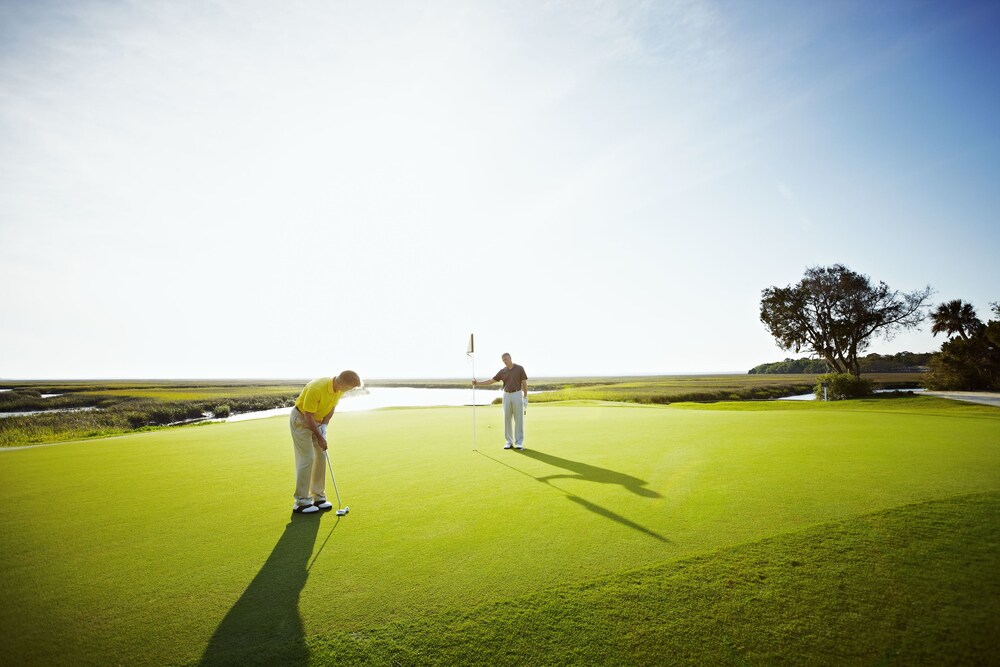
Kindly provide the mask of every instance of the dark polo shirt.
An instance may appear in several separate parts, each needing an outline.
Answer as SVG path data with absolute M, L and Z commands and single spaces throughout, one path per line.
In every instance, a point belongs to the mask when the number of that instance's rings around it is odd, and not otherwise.
M 492 379 L 502 381 L 504 392 L 515 392 L 521 390 L 521 382 L 528 379 L 525 371 L 523 367 L 514 363 L 510 369 L 503 367 Z

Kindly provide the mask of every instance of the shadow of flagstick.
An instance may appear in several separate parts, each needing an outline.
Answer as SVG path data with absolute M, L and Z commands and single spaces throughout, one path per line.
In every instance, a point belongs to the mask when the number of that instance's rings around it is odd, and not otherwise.
M 656 532 L 626 518 L 614 512 L 561 489 L 550 484 L 554 488 L 564 493 L 569 500 L 582 506 L 590 511 L 637 531 L 645 534 L 663 543 L 671 543 L 671 541 Z
M 630 520 L 616 513 L 557 486 L 551 481 L 552 477 L 536 477 L 522 470 L 479 451 L 478 454 L 538 482 L 542 483 L 560 492 L 569 500 L 598 515 L 637 531 L 664 543 L 672 543 L 669 539 L 648 528 Z
M 298 608 L 299 596 L 306 582 L 311 564 L 307 565 L 318 535 L 320 517 L 305 515 L 293 515 L 267 560 L 242 595 L 219 624 L 203 654 L 200 665 L 274 664 L 294 666 L 307 664 L 309 655 L 305 642 L 303 625 Z
M 522 455 L 568 471 L 571 474 L 551 475 L 538 479 L 542 480 L 565 479 L 576 479 L 605 484 L 614 484 L 619 485 L 634 494 L 651 498 L 660 498 L 660 494 L 653 490 L 646 488 L 647 482 L 639 478 L 612 470 L 588 464 L 559 457 L 536 450 L 525 450 Z

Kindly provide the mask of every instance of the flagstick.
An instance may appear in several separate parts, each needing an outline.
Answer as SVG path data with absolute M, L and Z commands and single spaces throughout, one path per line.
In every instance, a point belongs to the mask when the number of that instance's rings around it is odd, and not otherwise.
M 474 381 L 472 389 L 473 415 L 473 424 L 474 446 L 474 451 L 477 451 L 476 428 L 476 417 L 475 378 L 474 351 L 472 357 L 472 369 L 473 381 Z

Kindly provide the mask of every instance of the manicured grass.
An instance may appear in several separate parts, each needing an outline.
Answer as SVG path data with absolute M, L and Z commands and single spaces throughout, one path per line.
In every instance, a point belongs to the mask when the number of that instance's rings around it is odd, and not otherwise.
M 498 408 L 479 408 L 479 453 L 471 452 L 471 412 L 460 408 L 406 409 L 337 415 L 333 426 L 334 466 L 351 514 L 338 522 L 334 516 L 290 518 L 292 458 L 286 423 L 281 419 L 211 425 L 0 453 L 0 653 L 16 664 L 155 664 L 232 663 L 252 653 L 262 662 L 342 663 L 360 657 L 382 664 L 450 660 L 481 651 L 495 663 L 536 664 L 541 649 L 551 665 L 596 660 L 658 662 L 667 654 L 706 664 L 721 656 L 700 634 L 731 628 L 730 661 L 766 662 L 778 654 L 793 662 L 829 662 L 829 647 L 848 634 L 860 661 L 894 647 L 902 664 L 923 660 L 936 645 L 950 651 L 970 638 L 915 642 L 908 628 L 982 626 L 972 582 L 995 577 L 997 521 L 994 496 L 1000 489 L 1000 409 L 917 398 L 833 404 L 726 404 L 672 407 L 589 403 L 533 405 L 528 413 L 528 452 L 503 451 Z M 936 522 L 955 539 L 927 546 L 927 580 L 908 570 L 892 583 L 892 608 L 866 602 L 853 611 L 830 597 L 841 579 L 848 592 L 871 585 L 862 575 L 869 553 L 890 564 L 912 560 L 906 536 Z M 938 585 L 974 601 L 944 626 L 920 604 Z M 912 504 L 952 518 L 899 515 L 881 549 L 870 515 Z M 760 588 L 751 574 L 762 553 L 774 556 L 760 567 L 772 588 Z M 964 549 L 976 555 L 950 569 L 948 554 Z M 830 610 L 854 613 L 853 620 L 831 627 Z M 516 636 L 485 630 L 504 617 Z M 796 607 L 777 602 L 792 595 L 801 596 Z M 604 638 L 590 623 L 609 623 Z M 723 573 L 734 581 L 731 589 L 718 582 Z
M 1000 494 L 989 493 L 926 502 L 812 527 L 684 559 L 461 611 L 446 612 L 418 621 L 396 622 L 361 633 L 344 633 L 312 638 L 306 644 L 315 664 L 459 664 L 463 665 L 532 664 L 628 664 L 632 665 L 713 664 L 821 665 L 838 664 L 990 664 L 995 661 L 996 639 L 1000 631 L 1000 576 L 982 576 L 1000 569 L 997 527 L 1000 522 Z

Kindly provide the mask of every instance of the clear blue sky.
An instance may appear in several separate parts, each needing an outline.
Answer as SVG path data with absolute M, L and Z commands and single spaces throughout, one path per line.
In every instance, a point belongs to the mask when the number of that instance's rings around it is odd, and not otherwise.
M 1000 3 L 996 2 L 399 2 L 83 2 L 0 2 L 0 377 L 309 377 L 353 367 L 366 377 L 455 377 L 470 372 L 464 353 L 469 332 L 477 332 L 479 376 L 493 374 L 506 350 L 534 376 L 739 371 L 784 357 L 758 320 L 761 289 L 798 282 L 807 266 L 841 263 L 904 292 L 932 285 L 935 304 L 958 297 L 973 303 L 984 320 L 1000 294 Z M 872 346 L 875 352 L 932 351 L 940 346 L 927 327 Z

